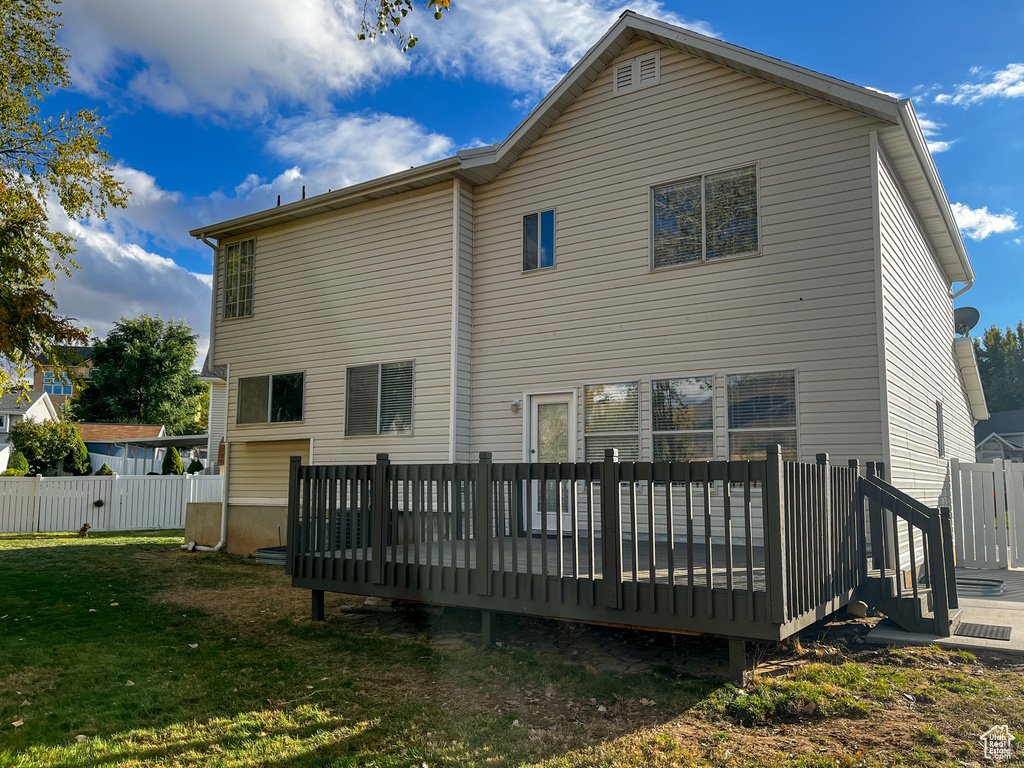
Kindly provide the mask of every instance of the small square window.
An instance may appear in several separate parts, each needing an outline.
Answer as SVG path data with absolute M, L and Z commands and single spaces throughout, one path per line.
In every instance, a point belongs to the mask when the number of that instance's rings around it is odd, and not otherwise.
M 413 401 L 413 361 L 398 362 L 352 367 L 347 370 L 345 432 L 347 436 L 399 435 L 412 434 Z
M 796 383 L 794 370 L 768 373 L 734 374 L 726 376 L 728 408 L 729 446 L 730 460 L 758 460 L 764 458 L 767 445 L 781 444 L 783 460 L 797 461 Z
M 555 213 L 553 209 L 538 213 L 530 214 L 523 217 L 523 271 L 531 271 L 536 269 L 553 267 L 555 263 Z
M 299 373 L 241 378 L 238 381 L 238 398 L 236 414 L 236 423 L 241 424 L 258 424 L 301 421 L 303 417 L 304 393 L 304 373 Z

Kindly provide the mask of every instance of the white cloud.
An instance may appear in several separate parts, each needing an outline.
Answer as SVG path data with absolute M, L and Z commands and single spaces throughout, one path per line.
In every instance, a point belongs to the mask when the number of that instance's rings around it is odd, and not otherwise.
M 952 145 L 956 143 L 956 140 L 939 140 L 938 136 L 941 129 L 946 127 L 945 123 L 941 123 L 925 118 L 923 113 L 917 116 L 919 123 L 929 149 L 932 154 L 940 153 L 948 150 Z
M 961 203 L 953 203 L 951 208 L 959 228 L 965 236 L 975 240 L 982 240 L 994 234 L 1016 231 L 1019 227 L 1016 217 L 1016 212 L 1007 210 L 1004 214 L 990 213 L 986 205 L 979 209 L 973 209 Z
M 487 0 L 459 0 L 441 22 L 435 22 L 427 12 L 414 11 L 402 25 L 419 36 L 419 45 L 404 56 L 388 41 L 357 41 L 363 5 L 355 0 L 179 0 L 170 3 L 159 0 L 90 0 L 65 5 L 62 41 L 72 49 L 71 72 L 75 86 L 91 94 L 134 98 L 169 113 L 213 114 L 234 117 L 270 114 L 277 102 L 303 105 L 318 111 L 328 110 L 332 100 L 424 67 L 448 77 L 469 77 L 502 85 L 517 93 L 535 96 L 550 88 L 611 26 L 626 6 L 602 0 L 509 0 L 500 4 Z M 660 0 L 641 0 L 630 5 L 637 12 L 687 26 L 701 33 L 715 34 L 705 22 L 689 22 L 665 9 Z
M 942 93 L 935 97 L 935 103 L 967 106 L 993 98 L 1015 98 L 1024 97 L 1024 63 L 1011 63 L 1001 70 L 992 74 L 987 83 L 959 83 L 951 93 Z M 971 70 L 972 75 L 986 74 L 984 70 L 974 66 Z

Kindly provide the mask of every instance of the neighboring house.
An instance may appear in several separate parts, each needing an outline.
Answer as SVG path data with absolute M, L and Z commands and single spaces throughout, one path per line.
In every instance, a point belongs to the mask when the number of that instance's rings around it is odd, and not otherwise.
M 285 520 L 288 456 L 314 463 L 368 463 L 385 451 L 395 463 L 467 461 L 488 450 L 496 462 L 595 460 L 615 446 L 623 459 L 736 459 L 761 455 L 766 444 L 781 443 L 786 459 L 884 460 L 894 485 L 934 506 L 947 488 L 949 457 L 973 458 L 973 422 L 988 417 L 970 339 L 954 339 L 952 298 L 971 287 L 975 276 L 911 103 L 627 11 L 506 140 L 403 172 L 195 230 L 193 236 L 216 240 L 210 363 L 227 367 L 228 548 L 237 529 L 246 542 L 274 543 Z
M 218 474 L 222 457 L 222 446 L 227 430 L 227 373 L 226 366 L 215 366 L 211 364 L 211 356 L 209 351 L 206 356 L 198 379 L 210 385 L 208 416 L 207 468 L 209 473 Z
M 107 423 L 74 423 L 75 427 L 80 433 L 89 453 L 114 459 L 108 462 L 112 469 L 122 474 L 145 474 L 150 471 L 160 471 L 160 463 L 163 457 L 163 451 L 150 445 L 139 444 L 151 439 L 166 437 L 164 425 L 150 425 Z
M 41 391 L 14 391 L 0 394 L 0 471 L 6 470 L 11 451 L 11 441 L 10 434 L 14 425 L 21 421 L 59 421 L 59 416 L 48 394 Z
M 48 357 L 43 355 L 40 364 L 35 366 L 34 373 L 33 389 L 46 392 L 50 397 L 55 407 L 59 410 L 65 401 L 74 395 L 76 386 L 72 377 L 67 373 L 58 373 Z M 74 375 L 86 380 L 91 376 L 93 351 L 91 347 L 61 347 L 72 364 L 70 368 Z
M 975 427 L 976 457 L 978 462 L 990 462 L 994 459 L 1002 459 L 1017 463 L 1024 462 L 1024 410 L 993 412 L 988 419 L 977 423 Z

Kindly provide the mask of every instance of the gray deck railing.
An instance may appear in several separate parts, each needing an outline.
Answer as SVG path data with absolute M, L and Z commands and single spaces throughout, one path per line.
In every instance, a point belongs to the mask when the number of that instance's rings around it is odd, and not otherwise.
M 325 590 L 601 622 L 766 639 L 783 637 L 848 602 L 867 577 L 864 507 L 857 464 L 833 467 L 822 454 L 815 465 L 784 462 L 777 445 L 762 460 L 694 462 L 619 462 L 614 451 L 607 451 L 604 461 L 554 464 L 495 463 L 483 452 L 478 463 L 396 465 L 381 453 L 373 465 L 304 466 L 292 458 L 289 495 L 288 568 L 296 587 Z

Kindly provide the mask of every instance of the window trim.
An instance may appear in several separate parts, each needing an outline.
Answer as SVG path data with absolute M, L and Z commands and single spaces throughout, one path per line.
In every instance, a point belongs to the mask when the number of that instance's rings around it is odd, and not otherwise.
M 643 461 L 643 393 L 642 378 L 638 376 L 633 379 L 610 381 L 606 380 L 586 382 L 582 385 L 581 393 L 582 423 L 582 444 L 584 461 L 587 455 L 587 437 L 591 435 L 595 436 L 606 435 L 630 435 L 634 433 L 618 432 L 603 432 L 591 433 L 587 431 L 586 396 L 586 387 L 601 386 L 608 386 L 628 384 L 635 384 L 637 392 L 637 461 Z
M 650 377 L 650 414 L 649 425 L 651 456 L 651 461 L 656 461 L 655 440 L 655 435 L 692 434 L 710 434 L 712 439 L 712 460 L 716 460 L 719 454 L 717 440 L 718 435 L 717 424 L 717 402 L 718 376 L 714 373 L 675 375 Z M 711 393 L 712 425 L 710 429 L 692 430 L 655 430 L 654 421 L 654 385 L 656 381 L 668 381 L 678 379 L 695 379 L 702 378 L 711 380 Z
M 235 427 L 247 427 L 286 424 L 299 424 L 304 423 L 306 410 L 308 372 L 304 369 L 300 371 L 289 371 L 276 373 L 260 374 L 253 376 L 240 376 L 235 379 L 235 394 L 236 400 Z M 270 418 L 273 406 L 273 377 L 286 375 L 301 374 L 303 378 L 302 383 L 302 399 L 300 419 L 285 421 L 271 421 Z M 267 403 L 267 421 L 245 422 L 239 422 L 241 403 L 240 391 L 242 380 L 268 378 Z
M 257 236 L 246 238 L 225 243 L 222 248 L 223 256 L 223 282 L 221 294 L 222 305 L 221 320 L 238 320 L 255 317 L 255 261 L 257 249 Z M 227 283 L 228 271 L 228 248 L 250 241 L 252 242 L 253 261 L 251 287 L 249 314 L 228 315 Z
M 399 359 L 392 359 L 375 362 L 347 365 L 345 367 L 345 399 L 343 415 L 343 439 L 390 438 L 409 438 L 415 435 L 416 410 L 415 406 L 417 373 L 417 363 L 415 358 L 403 358 Z M 412 370 L 411 405 L 410 428 L 407 433 L 381 433 L 380 428 L 381 379 L 382 366 L 397 363 L 410 363 Z M 350 369 L 368 367 L 377 366 L 377 432 L 372 435 L 353 435 L 348 433 L 349 425 L 349 419 L 350 389 L 348 385 L 348 373 Z
M 755 160 L 718 167 L 686 176 L 678 177 L 651 185 L 648 190 L 649 218 L 649 272 L 661 272 L 667 270 L 696 267 L 705 265 L 759 257 L 763 255 L 762 224 L 761 167 L 761 160 Z M 706 255 L 705 192 L 704 180 L 707 176 L 752 166 L 755 172 L 755 187 L 757 227 L 757 249 L 748 253 L 708 260 Z M 701 208 L 702 212 L 701 233 L 701 260 L 687 263 L 659 266 L 655 266 L 655 190 L 680 183 L 699 177 L 701 181 Z
M 727 460 L 731 460 L 732 455 L 730 437 L 732 432 L 746 432 L 769 431 L 761 428 L 740 428 L 732 429 L 729 425 L 729 400 L 728 377 L 739 375 L 755 375 L 777 373 L 793 373 L 794 379 L 794 413 L 795 427 L 770 428 L 778 431 L 787 430 L 794 430 L 796 437 L 795 443 L 796 461 L 800 461 L 801 451 L 800 371 L 799 366 L 762 368 L 754 366 L 750 368 L 723 371 L 722 375 L 725 400 L 725 444 Z
M 524 275 L 557 269 L 558 264 L 557 256 L 558 252 L 558 205 L 541 209 L 526 211 L 520 216 L 520 272 Z M 526 218 L 535 214 L 538 218 L 538 266 L 531 269 L 525 269 L 525 239 L 524 234 Z M 542 237 L 541 223 L 543 214 L 550 211 L 553 217 L 552 256 L 552 265 L 545 267 L 540 265 L 540 245 Z

